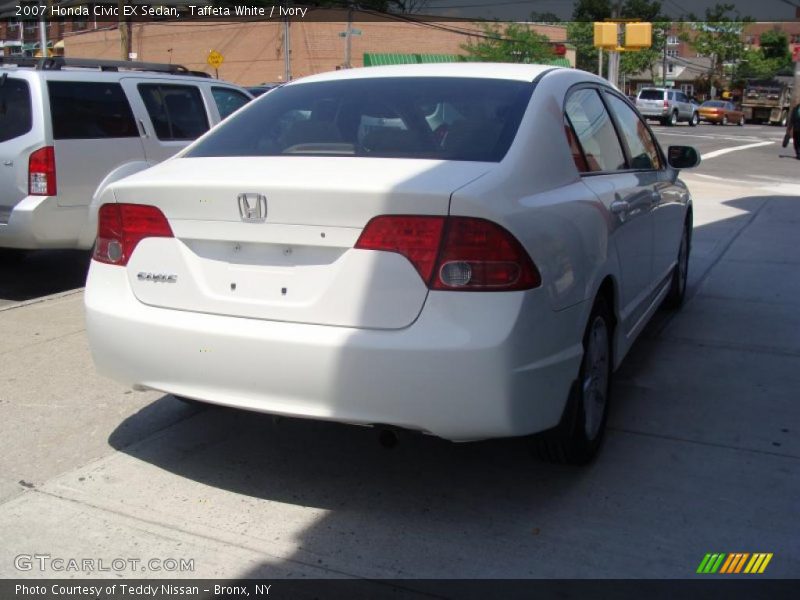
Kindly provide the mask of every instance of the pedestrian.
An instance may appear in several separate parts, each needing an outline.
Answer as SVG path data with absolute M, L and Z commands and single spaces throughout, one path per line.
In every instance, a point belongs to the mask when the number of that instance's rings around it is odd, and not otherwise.
M 783 142 L 783 147 L 788 147 L 788 143 L 790 136 L 793 140 L 793 144 L 796 158 L 800 160 L 800 102 L 792 108 L 792 109 L 787 120 L 787 127 Z

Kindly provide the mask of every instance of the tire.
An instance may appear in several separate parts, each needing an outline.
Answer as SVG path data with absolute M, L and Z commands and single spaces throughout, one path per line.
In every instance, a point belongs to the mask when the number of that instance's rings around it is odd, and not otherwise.
M 724 126 L 728 124 L 728 120 L 727 115 L 723 115 L 721 122 L 721 126 L 722 124 Z
M 688 278 L 688 273 L 689 259 L 691 248 L 691 239 L 690 226 L 688 223 L 684 228 L 679 248 L 677 263 L 672 273 L 670 288 L 668 293 L 664 300 L 663 307 L 672 310 L 677 310 L 681 308 L 684 302 Z
M 788 119 L 788 111 L 784 111 L 781 115 L 781 118 L 779 123 L 781 127 L 786 127 Z
M 210 405 L 201 401 L 189 398 L 173 395 L 174 398 L 179 401 L 188 406 L 199 408 L 206 408 Z
M 739 125 L 737 126 L 743 127 L 745 124 L 745 120 L 744 116 L 741 116 L 737 124 Z
M 603 441 L 608 413 L 612 364 L 613 321 L 610 310 L 604 298 L 599 297 L 594 304 L 583 339 L 584 354 L 580 367 L 577 380 L 573 383 L 561 422 L 554 428 L 536 435 L 533 439 L 533 452 L 539 458 L 555 463 L 581 465 L 590 462 L 597 454 Z
M 694 127 L 698 125 L 699 123 L 699 117 L 697 113 L 693 113 L 691 118 L 689 122 L 690 127 Z
M 678 115 L 677 111 L 674 111 L 670 116 L 667 124 L 670 126 L 676 126 L 678 123 Z

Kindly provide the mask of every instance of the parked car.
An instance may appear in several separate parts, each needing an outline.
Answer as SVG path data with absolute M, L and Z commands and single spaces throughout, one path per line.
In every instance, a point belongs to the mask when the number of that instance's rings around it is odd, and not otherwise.
M 274 414 L 417 430 L 456 441 L 535 434 L 537 451 L 555 461 L 587 462 L 600 446 L 607 417 L 611 375 L 662 301 L 677 308 L 684 298 L 692 229 L 692 202 L 677 172 L 700 162 L 693 148 L 673 145 L 666 154 L 634 107 L 604 80 L 583 71 L 538 65 L 466 63 L 392 66 L 332 72 L 294 81 L 254 101 L 175 157 L 109 186 L 102 196 L 98 234 L 85 292 L 87 333 L 98 371 L 132 385 L 199 401 Z
M 701 120 L 715 124 L 727 125 L 729 123 L 733 123 L 740 126 L 744 126 L 745 122 L 745 113 L 731 102 L 719 100 L 710 100 L 703 103 L 700 107 L 698 111 Z
M 645 118 L 659 120 L 662 125 L 675 125 L 681 122 L 687 122 L 691 126 L 696 126 L 700 120 L 697 107 L 692 103 L 687 95 L 681 91 L 668 88 L 642 88 L 637 95 L 636 106 L 639 111 Z
M 91 205 L 110 183 L 166 159 L 250 100 L 250 94 L 237 86 L 194 74 L 179 65 L 73 59 L 25 59 L 13 57 L 0 60 L 0 213 L 0 248 L 92 248 L 96 231 L 96 205 Z

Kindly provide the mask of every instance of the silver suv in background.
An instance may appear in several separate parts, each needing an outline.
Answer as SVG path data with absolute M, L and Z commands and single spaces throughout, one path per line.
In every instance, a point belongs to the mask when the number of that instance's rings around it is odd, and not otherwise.
M 636 100 L 636 106 L 642 116 L 648 119 L 657 119 L 664 125 L 675 125 L 679 122 L 686 121 L 691 126 L 696 126 L 699 122 L 699 116 L 697 110 L 697 106 L 693 104 L 686 94 L 678 90 L 667 88 L 644 88 L 639 91 Z
M 32 59 L 14 58 L 0 60 L 0 249 L 91 248 L 95 239 L 97 205 L 93 202 L 109 184 L 167 159 L 253 98 L 246 90 L 176 65 L 64 58 Z

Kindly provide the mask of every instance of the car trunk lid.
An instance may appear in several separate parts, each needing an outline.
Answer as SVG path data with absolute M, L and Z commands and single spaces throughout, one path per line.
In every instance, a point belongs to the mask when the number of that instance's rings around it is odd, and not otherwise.
M 415 321 L 429 290 L 411 263 L 399 254 L 353 249 L 362 229 L 373 216 L 387 214 L 447 215 L 451 193 L 489 170 L 486 163 L 425 160 L 325 157 L 251 157 L 247 158 L 181 158 L 167 162 L 119 184 L 115 191 L 117 202 L 154 205 L 165 214 L 176 239 L 152 238 L 141 240 L 127 266 L 132 292 L 145 304 L 174 309 L 251 318 L 349 327 L 398 329 Z

